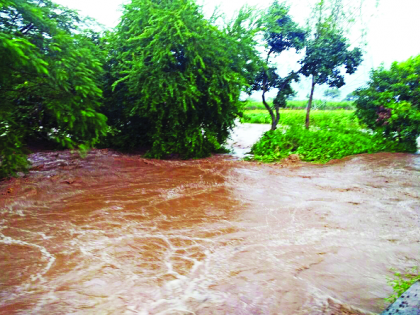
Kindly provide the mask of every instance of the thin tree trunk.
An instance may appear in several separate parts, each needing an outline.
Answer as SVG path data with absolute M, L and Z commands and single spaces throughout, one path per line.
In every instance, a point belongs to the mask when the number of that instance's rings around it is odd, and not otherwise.
M 307 105 L 306 112 L 306 118 L 305 125 L 306 129 L 309 129 L 310 121 L 310 113 L 313 97 L 315 86 L 315 77 L 313 74 L 312 79 L 312 83 L 310 97 Z
M 276 112 L 275 123 L 273 131 L 274 130 L 277 128 L 277 124 L 278 124 L 280 118 L 279 107 L 277 107 L 275 108 Z
M 265 97 L 266 89 L 266 79 L 264 79 L 263 83 L 263 87 L 262 100 L 265 107 L 268 111 L 270 115 L 272 122 L 271 126 L 271 130 L 275 130 L 276 128 L 276 119 L 274 113 L 266 101 Z
M 276 130 L 277 122 L 276 123 L 276 118 L 273 111 L 270 107 L 266 101 L 265 96 L 266 91 L 267 93 L 267 78 L 268 76 L 266 71 L 264 72 L 263 87 L 262 100 L 265 107 L 269 113 L 271 118 L 272 123 L 271 124 L 271 130 Z M 266 62 L 268 65 L 268 62 L 270 55 L 273 52 L 270 50 L 267 55 Z

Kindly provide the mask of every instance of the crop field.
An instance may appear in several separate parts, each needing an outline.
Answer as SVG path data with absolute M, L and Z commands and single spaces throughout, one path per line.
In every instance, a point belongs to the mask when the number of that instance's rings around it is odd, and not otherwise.
M 311 126 L 336 128 L 355 129 L 362 129 L 362 128 L 353 110 L 312 110 L 310 117 Z M 305 125 L 306 110 L 280 110 L 280 118 L 279 125 Z M 271 123 L 271 119 L 267 110 L 246 110 L 243 114 L 241 121 L 243 123 L 254 123 L 267 124 Z

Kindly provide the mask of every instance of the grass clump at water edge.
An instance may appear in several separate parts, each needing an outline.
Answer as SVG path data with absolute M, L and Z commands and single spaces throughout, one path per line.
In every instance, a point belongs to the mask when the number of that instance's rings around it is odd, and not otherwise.
M 394 294 L 387 298 L 385 298 L 385 302 L 393 303 L 407 290 L 412 286 L 415 282 L 420 281 L 420 270 L 418 267 L 414 267 L 410 270 L 405 272 L 406 273 L 395 272 L 394 275 L 395 278 L 388 278 L 388 284 L 393 288 Z

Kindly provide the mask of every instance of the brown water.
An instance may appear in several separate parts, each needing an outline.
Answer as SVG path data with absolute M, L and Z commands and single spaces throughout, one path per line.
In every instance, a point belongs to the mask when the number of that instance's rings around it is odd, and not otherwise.
M 103 150 L 94 150 L 84 160 L 68 152 L 52 153 L 38 153 L 31 156 L 35 167 L 28 177 L 0 184 L 0 314 L 366 314 L 383 310 L 385 306 L 383 299 L 392 292 L 385 282 L 391 266 L 400 270 L 420 264 L 420 155 L 386 154 L 362 155 L 326 165 L 293 164 L 287 167 L 241 162 L 225 156 L 193 161 L 153 161 Z

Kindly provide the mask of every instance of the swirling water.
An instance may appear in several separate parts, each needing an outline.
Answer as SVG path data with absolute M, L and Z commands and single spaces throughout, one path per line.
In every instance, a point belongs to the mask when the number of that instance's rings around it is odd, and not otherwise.
M 401 270 L 420 264 L 420 155 L 388 154 L 361 155 L 323 165 L 296 163 L 287 166 L 258 164 L 238 161 L 228 156 L 219 156 L 195 161 L 163 161 L 147 160 L 135 155 L 125 155 L 106 150 L 92 150 L 84 160 L 69 152 L 41 152 L 31 155 L 34 168 L 27 177 L 16 179 L 0 184 L 0 314 L 365 314 L 379 312 L 386 307 L 382 299 L 392 292 L 385 282 L 391 267 Z

